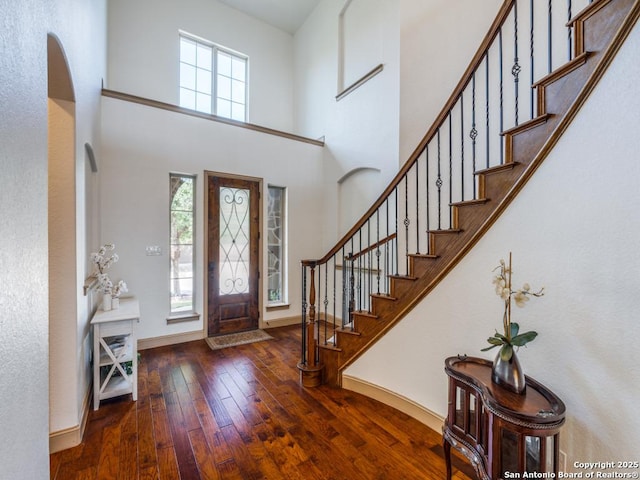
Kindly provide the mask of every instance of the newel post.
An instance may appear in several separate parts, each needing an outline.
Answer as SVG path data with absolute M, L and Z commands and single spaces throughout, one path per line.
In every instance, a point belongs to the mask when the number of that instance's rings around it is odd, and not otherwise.
M 302 262 L 302 349 L 301 360 L 298 366 L 300 373 L 300 379 L 303 386 L 308 387 L 315 387 L 322 384 L 322 375 L 323 365 L 319 363 L 318 359 L 315 335 L 316 329 L 316 312 L 315 269 L 318 262 L 306 260 Z M 307 304 L 306 297 L 307 269 L 310 269 L 309 296 L 309 303 Z

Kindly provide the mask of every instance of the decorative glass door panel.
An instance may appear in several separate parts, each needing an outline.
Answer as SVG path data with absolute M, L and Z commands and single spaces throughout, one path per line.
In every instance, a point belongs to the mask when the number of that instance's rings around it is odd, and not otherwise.
M 250 226 L 249 221 L 250 191 L 246 189 L 237 189 L 223 186 L 220 190 L 220 220 L 219 254 L 220 268 L 219 295 L 227 295 L 249 293 L 250 242 Z
M 259 233 L 259 182 L 243 178 L 228 178 L 208 174 L 207 257 L 207 315 L 208 335 L 213 336 L 239 332 L 258 328 L 258 307 L 259 257 L 258 253 Z

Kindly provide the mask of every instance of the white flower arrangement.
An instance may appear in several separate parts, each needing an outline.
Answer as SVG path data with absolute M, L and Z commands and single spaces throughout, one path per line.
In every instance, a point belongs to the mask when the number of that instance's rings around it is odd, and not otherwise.
M 500 265 L 493 270 L 499 270 L 498 274 L 494 276 L 493 281 L 496 293 L 504 302 L 503 326 L 504 334 L 496 333 L 487 339 L 490 346 L 481 350 L 486 351 L 498 346 L 500 347 L 500 355 L 503 360 L 507 361 L 511 359 L 513 352 L 513 347 L 518 347 L 523 346 L 537 337 L 537 332 L 531 331 L 523 333 L 519 333 L 519 324 L 511 321 L 511 303 L 512 297 L 517 307 L 521 308 L 525 306 L 531 296 L 536 297 L 540 297 L 544 295 L 544 286 L 538 292 L 532 292 L 529 284 L 525 282 L 520 290 L 512 290 L 512 255 L 510 251 L 508 266 L 502 258 L 500 261 Z
M 98 289 L 103 292 L 101 293 L 110 294 L 117 299 L 122 293 L 127 293 L 128 288 L 125 282 L 121 279 L 115 286 L 105 271 L 110 268 L 112 264 L 118 262 L 119 256 L 115 253 L 108 254 L 115 250 L 115 244 L 109 243 L 100 247 L 98 252 L 91 253 L 90 258 L 97 268 L 95 273 L 98 284 Z

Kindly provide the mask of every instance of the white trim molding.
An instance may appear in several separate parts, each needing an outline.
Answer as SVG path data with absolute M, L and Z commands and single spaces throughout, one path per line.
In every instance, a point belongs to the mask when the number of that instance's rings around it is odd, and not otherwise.
M 89 414 L 93 388 L 91 383 L 90 383 L 87 390 L 82 407 L 82 416 L 81 421 L 78 425 L 54 432 L 50 432 L 49 437 L 49 449 L 50 453 L 54 453 L 77 446 L 81 443 L 87 423 Z
M 438 433 L 441 434 L 444 423 L 444 418 L 433 412 L 421 405 L 397 393 L 355 377 L 344 374 L 342 376 L 342 388 L 364 395 L 394 408 L 408 415 L 422 423 Z
M 156 337 L 142 339 L 138 339 L 138 351 L 153 348 L 200 340 L 204 338 L 203 330 L 198 330 L 196 331 L 186 332 Z

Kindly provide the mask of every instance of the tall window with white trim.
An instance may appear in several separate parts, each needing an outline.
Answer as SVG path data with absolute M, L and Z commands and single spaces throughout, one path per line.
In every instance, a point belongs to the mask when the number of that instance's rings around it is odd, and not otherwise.
M 247 121 L 247 80 L 248 60 L 246 56 L 203 40 L 180 34 L 180 106 L 191 109 L 243 122 Z

